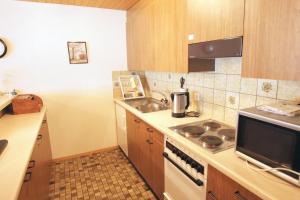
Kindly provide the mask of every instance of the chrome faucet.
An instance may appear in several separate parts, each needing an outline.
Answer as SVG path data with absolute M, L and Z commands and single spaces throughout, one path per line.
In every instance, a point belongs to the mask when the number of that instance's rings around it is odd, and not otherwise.
M 162 103 L 162 105 L 167 107 L 169 104 L 168 95 L 168 91 L 162 92 L 163 91 L 153 90 L 150 92 L 159 94 L 164 97 L 159 101 Z

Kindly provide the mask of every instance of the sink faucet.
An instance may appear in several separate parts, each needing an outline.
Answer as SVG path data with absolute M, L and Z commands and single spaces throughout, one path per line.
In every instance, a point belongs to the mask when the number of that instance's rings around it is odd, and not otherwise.
M 156 90 L 153 90 L 150 92 L 159 94 L 164 97 L 160 100 L 162 104 L 162 105 L 167 107 L 169 102 L 168 99 L 168 95 L 165 95 L 169 92 L 166 91 L 164 92 Z

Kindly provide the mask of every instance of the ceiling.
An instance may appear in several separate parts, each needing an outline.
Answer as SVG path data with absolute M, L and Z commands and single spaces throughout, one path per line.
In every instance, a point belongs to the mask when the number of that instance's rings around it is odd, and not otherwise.
M 121 10 L 127 10 L 135 4 L 135 3 L 140 0 L 24 0 L 27 1 L 45 3 L 52 3 L 59 4 L 72 5 L 81 6 L 92 7 L 105 8 Z

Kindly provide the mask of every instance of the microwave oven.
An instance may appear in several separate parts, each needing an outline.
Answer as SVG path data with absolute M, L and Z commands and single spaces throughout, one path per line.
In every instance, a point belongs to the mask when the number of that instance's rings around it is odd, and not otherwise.
M 236 143 L 235 146 L 235 151 L 238 156 L 261 168 L 266 171 L 268 171 L 279 177 L 300 187 L 300 178 L 299 174 L 300 170 L 300 116 L 291 117 L 279 115 L 259 110 L 255 107 L 252 107 L 239 111 L 238 118 Z

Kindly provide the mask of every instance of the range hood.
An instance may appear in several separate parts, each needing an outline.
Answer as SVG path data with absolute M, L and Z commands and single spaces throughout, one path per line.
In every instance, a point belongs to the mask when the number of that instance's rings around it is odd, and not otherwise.
M 238 37 L 234 38 L 218 40 L 189 44 L 188 49 L 188 71 L 190 72 L 213 71 L 215 70 L 215 58 L 234 57 L 241 57 L 242 55 L 242 44 L 243 38 L 241 37 Z

